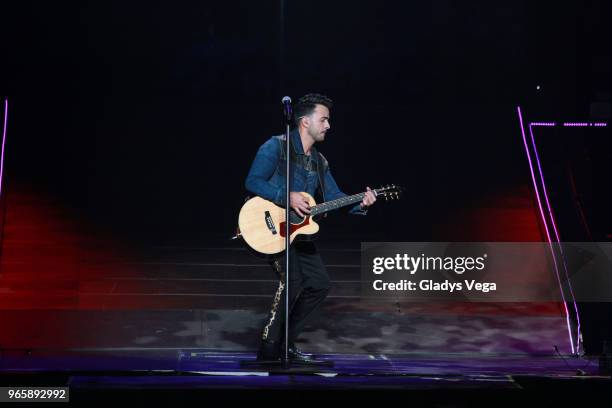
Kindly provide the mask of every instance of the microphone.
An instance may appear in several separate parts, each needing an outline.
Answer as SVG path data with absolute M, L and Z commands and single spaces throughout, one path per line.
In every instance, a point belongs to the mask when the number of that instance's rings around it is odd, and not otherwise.
M 283 111 L 286 118 L 287 122 L 290 122 L 292 115 L 291 98 L 288 96 L 284 96 L 281 102 L 283 106 Z

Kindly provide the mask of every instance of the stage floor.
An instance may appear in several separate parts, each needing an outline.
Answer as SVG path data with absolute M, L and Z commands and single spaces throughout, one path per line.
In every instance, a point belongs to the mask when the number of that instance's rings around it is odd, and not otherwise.
M 300 400 L 332 401 L 321 397 L 337 399 L 347 402 L 357 401 L 367 393 L 388 398 L 407 398 L 421 406 L 489 406 L 493 403 L 498 406 L 515 406 L 532 402 L 536 396 L 547 401 L 543 406 L 565 406 L 570 402 L 597 395 L 607 396 L 612 388 L 611 376 L 600 374 L 597 359 L 581 357 L 508 354 L 408 354 L 398 355 L 376 354 L 321 354 L 316 357 L 334 363 L 333 367 L 315 368 L 295 366 L 288 368 L 241 368 L 241 362 L 254 360 L 255 354 L 246 352 L 222 352 L 199 349 L 147 349 L 126 348 L 122 349 L 70 350 L 4 350 L 1 361 L 0 386 L 69 386 L 71 401 L 112 403 L 118 401 L 141 402 L 210 402 L 215 399 L 250 402 L 260 396 L 294 395 L 298 391 Z
M 116 349 L 47 351 L 41 350 L 4 350 L 0 372 L 2 376 L 47 373 L 65 374 L 73 377 L 72 385 L 112 387 L 138 383 L 162 387 L 180 386 L 182 382 L 195 386 L 233 386 L 268 385 L 273 388 L 286 386 L 292 388 L 300 384 L 289 377 L 308 375 L 313 378 L 303 381 L 305 386 L 317 384 L 323 387 L 340 387 L 351 377 L 350 384 L 376 385 L 381 387 L 410 386 L 452 387 L 456 385 L 514 387 L 514 376 L 534 376 L 554 378 L 609 378 L 599 374 L 598 362 L 596 358 L 566 356 L 461 354 L 409 354 L 397 355 L 375 354 L 319 354 L 316 358 L 333 363 L 333 367 L 312 368 L 294 365 L 290 369 L 242 367 L 241 362 L 254 361 L 256 355 L 246 352 L 223 352 L 198 349 L 149 349 L 126 348 Z

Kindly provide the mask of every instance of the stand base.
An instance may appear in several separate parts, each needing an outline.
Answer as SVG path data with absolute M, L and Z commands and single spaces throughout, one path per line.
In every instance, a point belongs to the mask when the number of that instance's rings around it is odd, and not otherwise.
M 321 361 L 319 360 L 307 363 L 303 362 L 290 360 L 291 361 L 275 360 L 244 360 L 240 361 L 240 368 L 254 369 L 273 372 L 293 373 L 302 373 L 319 372 L 323 369 L 329 369 L 334 367 L 334 363 L 331 361 Z

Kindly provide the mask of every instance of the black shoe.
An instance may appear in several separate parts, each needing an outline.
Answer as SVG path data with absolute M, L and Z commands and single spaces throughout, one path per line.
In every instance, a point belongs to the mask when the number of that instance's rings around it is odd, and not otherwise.
M 308 364 L 309 363 L 314 363 L 316 364 L 321 362 L 317 361 L 312 354 L 302 352 L 301 350 L 294 346 L 290 346 L 288 350 L 288 355 L 289 359 L 293 362 L 304 363 Z
M 314 358 L 314 355 L 310 353 L 306 353 L 301 350 L 293 344 L 291 344 L 288 349 L 288 353 L 290 358 L 310 359 Z
M 262 340 L 259 348 L 257 354 L 257 361 L 274 361 L 280 359 L 280 350 L 279 343 L 277 342 Z

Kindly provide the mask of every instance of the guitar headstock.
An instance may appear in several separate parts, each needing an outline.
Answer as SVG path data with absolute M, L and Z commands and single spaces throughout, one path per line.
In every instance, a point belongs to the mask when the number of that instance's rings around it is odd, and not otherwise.
M 386 200 L 392 200 L 399 199 L 403 191 L 402 187 L 392 184 L 390 185 L 382 186 L 382 187 L 375 189 L 377 198 L 380 197 Z

